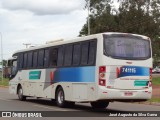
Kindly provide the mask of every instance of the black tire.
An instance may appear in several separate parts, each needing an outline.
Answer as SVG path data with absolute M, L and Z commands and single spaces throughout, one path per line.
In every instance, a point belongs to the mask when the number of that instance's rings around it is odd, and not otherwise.
M 66 107 L 67 103 L 66 105 L 65 96 L 62 86 L 61 88 L 60 86 L 56 92 L 56 104 L 60 107 Z
M 26 96 L 23 95 L 23 90 L 21 86 L 18 87 L 18 92 L 17 92 L 19 100 L 22 101 L 26 100 Z
M 97 101 L 95 102 L 91 102 L 91 105 L 93 109 L 104 109 L 108 107 L 109 103 L 110 102 L 104 101 Z

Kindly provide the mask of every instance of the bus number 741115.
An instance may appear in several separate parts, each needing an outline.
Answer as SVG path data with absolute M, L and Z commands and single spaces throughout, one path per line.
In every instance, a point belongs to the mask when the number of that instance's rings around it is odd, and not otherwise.
M 136 68 L 122 68 L 122 72 L 125 73 L 136 73 Z

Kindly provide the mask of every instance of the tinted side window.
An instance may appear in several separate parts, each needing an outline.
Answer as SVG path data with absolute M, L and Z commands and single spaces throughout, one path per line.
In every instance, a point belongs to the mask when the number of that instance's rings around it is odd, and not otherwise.
M 81 50 L 80 47 L 81 47 L 80 44 L 75 44 L 73 47 L 73 65 L 79 65 L 80 61 L 81 52 L 79 51 Z
M 44 50 L 39 50 L 38 55 L 38 67 L 43 67 L 44 63 Z
M 65 45 L 65 56 L 64 65 L 66 66 L 70 66 L 72 63 L 72 51 L 73 45 L 69 44 L 70 45 Z
M 81 47 L 82 45 L 81 52 L 82 50 L 81 55 L 81 65 L 87 65 L 88 61 L 88 55 L 89 49 L 88 51 L 89 47 L 89 42 L 88 41 L 86 42 L 82 42 Z
M 33 54 L 33 68 L 36 68 L 37 66 L 38 55 L 37 51 L 34 51 Z
M 27 53 L 24 53 L 24 57 L 23 68 L 25 68 L 26 70 L 27 66 Z
M 60 48 L 59 46 L 58 53 L 58 58 L 57 65 L 59 66 L 63 66 L 64 53 L 64 50 L 62 45 Z
M 50 66 L 57 66 L 58 52 L 58 48 L 52 48 L 50 51 Z
M 89 65 L 93 65 L 95 62 L 95 58 L 96 60 L 95 56 L 96 58 L 96 50 L 97 42 L 95 41 L 90 41 L 89 50 L 89 54 L 88 63 Z
M 20 53 L 18 56 L 18 68 L 21 69 L 22 69 L 23 65 L 23 53 Z
M 33 59 L 33 52 L 29 52 L 28 54 L 27 63 L 27 68 L 31 68 L 32 67 Z
M 44 67 L 48 67 L 49 63 L 49 49 L 45 49 L 44 62 Z

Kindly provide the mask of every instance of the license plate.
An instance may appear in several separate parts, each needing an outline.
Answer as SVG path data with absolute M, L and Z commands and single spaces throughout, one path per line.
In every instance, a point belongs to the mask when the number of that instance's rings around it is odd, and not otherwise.
M 132 96 L 134 94 L 131 92 L 125 92 L 124 95 L 127 96 Z

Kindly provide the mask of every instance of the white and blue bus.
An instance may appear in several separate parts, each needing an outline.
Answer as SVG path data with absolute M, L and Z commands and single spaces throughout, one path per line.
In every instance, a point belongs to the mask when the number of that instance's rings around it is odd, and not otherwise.
M 18 94 L 19 100 L 24 100 L 28 97 L 32 97 L 33 96 L 38 98 L 40 97 L 44 98 L 55 99 L 58 106 L 60 107 L 64 107 L 68 105 L 72 105 L 76 102 L 90 102 L 93 108 L 106 108 L 109 104 L 109 102 L 116 101 L 127 101 L 125 102 L 144 101 L 150 99 L 152 95 L 152 86 L 151 82 L 152 76 L 151 77 L 152 69 L 152 54 L 151 43 L 150 38 L 141 35 L 125 33 L 108 32 L 77 38 L 72 40 L 55 42 L 41 46 L 20 50 L 14 53 L 13 56 L 17 58 L 17 62 L 16 71 L 9 83 L 9 89 L 10 93 L 14 94 Z

